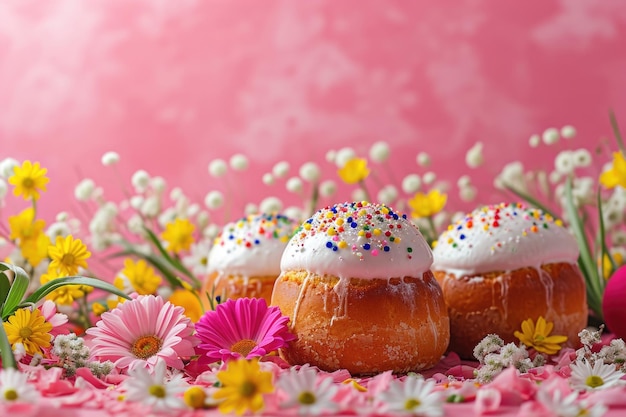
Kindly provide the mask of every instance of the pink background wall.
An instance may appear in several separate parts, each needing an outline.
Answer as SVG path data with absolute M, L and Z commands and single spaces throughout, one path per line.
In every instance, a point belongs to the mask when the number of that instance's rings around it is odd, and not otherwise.
M 529 135 L 571 123 L 579 130 L 573 146 L 591 146 L 610 134 L 607 112 L 612 107 L 623 121 L 626 117 L 626 4 L 623 0 L 443 1 L 323 1 L 65 0 L 51 1 L 31 0 L 0 2 L 0 158 L 34 159 L 49 169 L 50 188 L 41 207 L 47 217 L 69 207 L 75 185 L 85 175 L 104 185 L 108 196 L 114 194 L 118 182 L 100 163 L 101 154 L 112 149 L 122 155 L 119 170 L 124 180 L 140 167 L 155 175 L 161 175 L 200 203 L 209 190 L 225 190 L 225 183 L 208 176 L 207 165 L 213 159 L 244 152 L 250 159 L 250 169 L 231 180 L 249 191 L 233 203 L 241 210 L 245 201 L 257 202 L 271 193 L 294 199 L 282 186 L 264 187 L 260 177 L 282 158 L 291 161 L 293 175 L 304 161 L 316 161 L 322 166 L 324 178 L 337 179 L 334 168 L 323 159 L 328 150 L 351 146 L 364 157 L 373 142 L 383 140 L 392 144 L 392 171 L 397 183 L 406 173 L 425 171 L 414 162 L 418 151 L 430 152 L 436 174 L 455 183 L 458 176 L 467 173 L 479 188 L 478 202 L 497 200 L 491 182 L 505 163 L 521 158 L 529 167 L 541 164 L 551 167 L 554 153 L 532 151 L 528 144 Z M 477 141 L 484 141 L 486 166 L 472 171 L 464 163 L 465 151 Z M 338 200 L 350 199 L 345 192 Z

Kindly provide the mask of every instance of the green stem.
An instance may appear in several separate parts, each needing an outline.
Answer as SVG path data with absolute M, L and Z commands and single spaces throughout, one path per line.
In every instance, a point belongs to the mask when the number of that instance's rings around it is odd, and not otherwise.
M 2 360 L 2 368 L 5 369 L 14 368 L 12 369 L 17 369 L 17 363 L 13 354 L 12 348 L 3 325 L 0 325 L 0 356 Z

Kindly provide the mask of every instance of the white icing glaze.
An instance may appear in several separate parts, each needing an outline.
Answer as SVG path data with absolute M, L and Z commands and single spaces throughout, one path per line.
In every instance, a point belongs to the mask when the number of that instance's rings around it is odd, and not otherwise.
M 269 214 L 258 214 L 248 216 L 235 222 L 228 223 L 217 238 L 209 254 L 208 263 L 209 273 L 216 273 L 220 276 L 233 275 L 246 277 L 280 275 L 280 261 L 284 249 L 296 228 L 297 223 L 283 215 Z
M 449 227 L 439 238 L 433 253 L 434 258 L 433 270 L 442 270 L 458 276 L 473 275 L 493 271 L 510 271 L 524 267 L 538 268 L 546 263 L 576 263 L 579 253 L 578 245 L 572 234 L 562 226 L 561 222 L 537 209 L 529 208 L 522 204 L 501 204 L 479 208 Z
M 329 274 L 340 278 L 381 279 L 408 277 L 421 277 L 431 266 L 433 257 L 430 248 L 416 226 L 410 222 L 406 216 L 395 212 L 386 205 L 363 203 L 344 203 L 321 209 L 301 225 L 287 245 L 281 260 L 281 271 L 303 270 L 320 275 Z

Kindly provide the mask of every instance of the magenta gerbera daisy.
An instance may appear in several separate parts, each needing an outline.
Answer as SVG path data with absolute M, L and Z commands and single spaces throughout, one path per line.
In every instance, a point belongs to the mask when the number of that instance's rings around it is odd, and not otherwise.
M 197 335 L 201 342 L 198 347 L 206 356 L 210 362 L 225 361 L 235 358 L 247 358 L 262 357 L 283 347 L 296 337 L 288 331 L 288 317 L 282 315 L 278 307 L 268 307 L 265 300 L 261 298 L 241 298 L 236 300 L 230 299 L 224 303 L 217 305 L 215 311 L 208 311 L 196 324 Z
M 92 357 L 99 360 L 109 360 L 115 363 L 116 367 L 122 369 L 127 368 L 132 369 L 139 365 L 153 370 L 158 358 L 162 358 L 168 366 L 181 370 L 184 366 L 182 359 L 195 355 L 194 347 L 200 342 L 194 335 L 194 326 L 190 319 L 184 315 L 184 309 L 163 300 L 160 296 L 147 295 L 125 302 L 109 312 L 104 312 L 95 327 L 87 329 L 87 342 L 91 350 Z

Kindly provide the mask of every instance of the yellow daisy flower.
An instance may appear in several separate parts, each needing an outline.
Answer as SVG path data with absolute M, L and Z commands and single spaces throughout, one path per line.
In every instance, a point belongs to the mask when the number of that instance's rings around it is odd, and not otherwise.
M 80 239 L 75 239 L 70 234 L 65 238 L 58 236 L 54 246 L 49 246 L 49 255 L 51 259 L 49 270 L 56 271 L 61 276 L 77 275 L 79 267 L 87 268 L 87 264 L 86 260 L 92 255 L 87 249 Z
M 133 290 L 142 295 L 154 294 L 162 282 L 162 278 L 154 272 L 155 271 L 145 260 L 141 259 L 135 262 L 130 258 L 126 258 L 124 261 L 124 267 L 118 276 L 122 281 L 122 288 L 123 286 L 124 279 L 127 279 Z
M 60 305 L 72 305 L 75 300 L 84 297 L 85 293 L 82 285 L 65 285 L 56 289 L 48 294 L 46 298 Z M 48 282 L 61 277 L 59 274 L 50 270 L 46 273 L 41 275 L 40 282 L 42 285 Z
M 45 221 L 40 219 L 35 219 L 35 210 L 31 207 L 24 210 L 17 215 L 9 217 L 10 238 L 17 241 L 23 257 L 34 267 L 38 266 L 40 262 L 48 256 L 48 247 L 50 244 L 50 238 L 44 233 L 45 225 Z
M 10 238 L 21 242 L 35 238 L 45 229 L 45 221 L 41 219 L 35 219 L 35 210 L 31 207 L 25 209 L 18 214 L 13 216 L 9 216 L 8 221 L 10 229 Z
M 24 258 L 28 261 L 31 266 L 36 267 L 45 259 L 47 259 L 48 255 L 48 249 L 51 242 L 49 236 L 44 233 L 40 233 L 36 239 L 32 239 L 23 242 L 20 246 L 21 251 Z
M 25 160 L 21 166 L 14 166 L 14 174 L 9 179 L 9 183 L 15 186 L 13 193 L 16 196 L 22 196 L 25 200 L 32 199 L 36 201 L 40 196 L 39 191 L 46 191 L 46 185 L 50 179 L 46 177 L 47 169 L 41 168 L 39 162 L 32 163 L 28 160 Z
M 412 199 L 407 202 L 412 210 L 412 216 L 417 218 L 430 217 L 442 211 L 447 201 L 447 195 L 440 193 L 438 189 L 433 189 L 427 195 L 421 192 L 417 192 Z
M 37 353 L 42 353 L 42 348 L 46 348 L 50 346 L 52 324 L 46 321 L 41 312 L 37 309 L 31 310 L 26 308 L 22 308 L 15 311 L 14 315 L 10 316 L 7 321 L 3 323 L 9 342 L 13 346 L 17 343 L 22 343 L 27 354 L 33 355 Z
M 611 277 L 611 272 L 613 272 L 612 264 L 609 258 L 609 254 L 605 254 L 602 262 L 603 276 L 606 281 Z M 618 268 L 625 263 L 626 260 L 623 255 L 619 252 L 612 252 L 611 255 L 617 267 Z
M 177 219 L 172 222 L 167 223 L 165 229 L 161 235 L 161 237 L 167 242 L 167 249 L 175 253 L 178 253 L 184 250 L 188 250 L 194 241 L 193 234 L 195 227 L 188 219 Z
M 340 169 L 338 171 L 339 176 L 345 183 L 349 184 L 353 184 L 358 183 L 366 179 L 369 175 L 370 171 L 367 166 L 367 160 L 362 158 L 352 158 Z
M 238 415 L 243 415 L 246 411 L 257 412 L 263 409 L 264 405 L 264 401 L 263 394 L 270 393 L 274 391 L 271 372 L 261 371 L 257 358 L 250 361 L 243 359 L 229 361 L 226 370 L 217 373 L 217 377 L 222 386 L 213 395 L 214 399 L 218 400 L 222 400 L 218 407 L 219 411 L 226 414 L 233 411 Z
M 188 289 L 178 289 L 173 292 L 169 299 L 169 302 L 177 306 L 183 307 L 185 310 L 185 314 L 192 322 L 196 323 L 202 316 L 204 314 L 202 306 L 196 294 Z
M 608 170 L 602 173 L 599 180 L 605 187 L 611 189 L 618 185 L 626 189 L 626 160 L 621 152 L 613 152 L 613 160 L 612 167 Z
M 562 348 L 561 344 L 567 341 L 568 337 L 561 335 L 549 335 L 553 328 L 553 322 L 547 322 L 541 315 L 537 321 L 536 326 L 531 318 L 523 321 L 521 326 L 523 332 L 515 331 L 514 336 L 518 338 L 523 344 L 540 352 L 550 355 L 556 354 Z

